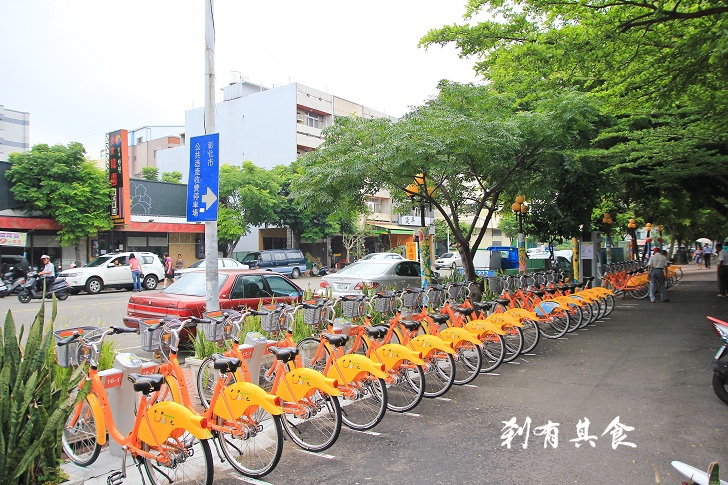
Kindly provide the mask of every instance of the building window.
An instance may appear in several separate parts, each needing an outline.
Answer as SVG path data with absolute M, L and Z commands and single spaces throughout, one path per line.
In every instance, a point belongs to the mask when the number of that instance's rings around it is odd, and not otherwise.
M 493 240 L 492 243 L 493 246 L 502 246 L 503 244 L 501 240 Z
M 492 237 L 502 237 L 502 231 L 499 229 L 492 229 Z
M 313 112 L 305 112 L 305 122 L 306 126 L 312 127 L 320 129 L 323 128 L 323 115 Z

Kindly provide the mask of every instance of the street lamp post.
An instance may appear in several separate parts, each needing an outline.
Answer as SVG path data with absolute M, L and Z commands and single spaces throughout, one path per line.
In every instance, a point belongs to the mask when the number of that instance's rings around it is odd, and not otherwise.
M 630 246 L 631 247 L 630 254 L 630 259 L 637 259 L 638 255 L 637 254 L 636 223 L 635 219 L 630 219 L 628 225 L 628 232 L 632 239 Z
M 527 269 L 526 260 L 525 238 L 525 234 L 523 230 L 523 219 L 528 210 L 527 205 L 523 202 L 525 201 L 524 197 L 519 195 L 515 199 L 515 201 L 512 205 L 512 210 L 516 215 L 519 224 L 518 245 L 519 273 L 525 274 Z
M 612 246 L 611 235 L 611 229 L 613 222 L 610 213 L 605 213 L 602 222 L 605 224 L 607 236 L 606 241 L 606 263 L 607 265 L 611 264 L 612 260 L 611 251 Z
M 425 288 L 432 282 L 431 256 L 432 252 L 432 238 L 429 234 L 429 228 L 427 227 L 425 215 L 426 205 L 425 197 L 431 197 L 434 193 L 434 188 L 426 186 L 425 174 L 419 174 L 414 178 L 414 182 L 405 188 L 405 192 L 414 205 L 416 198 L 419 202 L 420 218 L 420 228 L 416 229 L 415 240 L 418 244 L 418 250 L 420 261 L 422 283 L 422 287 Z

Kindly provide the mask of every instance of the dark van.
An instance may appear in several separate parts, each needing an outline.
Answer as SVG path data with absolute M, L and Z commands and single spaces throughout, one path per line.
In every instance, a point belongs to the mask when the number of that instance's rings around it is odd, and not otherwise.
M 261 269 L 276 272 L 287 275 L 294 279 L 299 277 L 302 273 L 306 271 L 306 264 L 304 256 L 300 249 L 275 249 L 273 250 L 267 250 L 250 252 L 243 258 L 241 262 L 249 265 L 251 269 Z

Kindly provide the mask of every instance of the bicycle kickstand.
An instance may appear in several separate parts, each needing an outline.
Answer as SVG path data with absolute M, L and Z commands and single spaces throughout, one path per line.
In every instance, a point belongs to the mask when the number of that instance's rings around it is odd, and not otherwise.
M 124 448 L 124 452 L 122 456 L 122 463 L 121 470 L 113 472 L 107 477 L 107 485 L 121 485 L 123 481 L 126 477 L 126 462 L 127 450 L 128 449 Z

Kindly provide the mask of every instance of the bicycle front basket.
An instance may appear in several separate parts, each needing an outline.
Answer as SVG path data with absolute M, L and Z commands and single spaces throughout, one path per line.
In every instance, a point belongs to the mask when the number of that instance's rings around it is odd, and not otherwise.
M 427 293 L 428 301 L 428 305 L 437 308 L 443 304 L 445 300 L 446 290 L 431 290 Z
M 268 332 L 278 332 L 282 330 L 282 327 L 285 320 L 285 316 L 282 312 L 282 309 L 272 305 L 261 307 L 265 310 L 269 312 L 260 316 L 261 326 L 262 330 Z
M 356 318 L 360 317 L 365 314 L 365 306 L 363 297 L 350 300 L 342 300 L 342 316 L 345 318 Z
M 141 338 L 141 346 L 144 351 L 149 352 L 153 352 L 160 351 L 162 347 L 161 338 L 162 330 L 163 330 L 161 326 L 153 331 L 149 330 L 150 326 L 159 323 L 160 319 L 139 319 L 139 330 Z
M 79 342 L 77 340 L 69 344 L 60 347 L 56 346 L 56 359 L 58 364 L 62 367 L 76 366 L 78 363 L 77 350 L 79 346 Z M 100 335 L 104 332 L 101 328 L 93 326 L 78 327 L 58 330 L 53 332 L 54 340 L 57 342 L 76 333 L 86 338 Z
M 373 299 L 374 303 L 374 310 L 380 313 L 385 314 L 393 314 L 395 308 L 396 296 L 393 292 L 392 294 L 384 296 L 380 295 Z
M 422 292 L 405 292 L 403 295 L 403 306 L 407 308 L 422 308 Z

